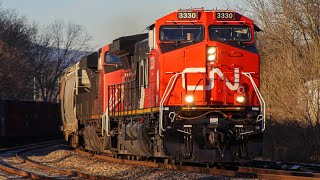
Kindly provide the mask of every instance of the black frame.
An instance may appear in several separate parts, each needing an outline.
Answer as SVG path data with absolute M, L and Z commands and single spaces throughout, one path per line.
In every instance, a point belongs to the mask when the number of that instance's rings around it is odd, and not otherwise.
M 253 35 L 251 27 L 246 25 L 211 25 L 208 27 L 209 39 L 212 41 L 219 41 L 212 38 L 211 37 L 211 28 L 214 27 L 232 27 L 230 28 L 235 27 L 244 27 L 248 28 L 248 30 L 250 33 L 250 40 L 240 41 L 228 41 L 230 40 L 222 41 L 223 42 L 251 42 L 253 38 Z
M 183 24 L 179 25 L 181 24 L 177 25 L 164 25 L 160 26 L 159 31 L 159 40 L 162 42 L 168 42 L 183 41 L 188 41 L 186 40 L 165 40 L 161 39 L 161 30 L 163 27 L 176 26 L 198 26 L 203 28 L 202 31 L 203 31 L 202 34 L 203 34 L 202 39 L 196 40 L 197 41 L 203 41 L 205 37 L 205 26 L 203 25 L 194 25 L 186 24 L 188 25 Z

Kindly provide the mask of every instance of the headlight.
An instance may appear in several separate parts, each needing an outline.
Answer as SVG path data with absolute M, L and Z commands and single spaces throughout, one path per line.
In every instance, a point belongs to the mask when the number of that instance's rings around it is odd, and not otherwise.
M 192 95 L 187 95 L 185 98 L 186 103 L 193 103 L 194 101 L 194 96 Z
M 244 103 L 246 99 L 245 96 L 240 95 L 236 97 L 236 102 L 240 104 L 243 104 Z
M 212 54 L 208 56 L 208 61 L 214 61 L 216 59 L 216 55 L 214 54 Z
M 216 47 L 210 47 L 208 50 L 208 54 L 214 54 L 216 51 Z
M 217 47 L 208 47 L 207 50 L 207 60 L 210 61 L 215 61 L 216 59 Z

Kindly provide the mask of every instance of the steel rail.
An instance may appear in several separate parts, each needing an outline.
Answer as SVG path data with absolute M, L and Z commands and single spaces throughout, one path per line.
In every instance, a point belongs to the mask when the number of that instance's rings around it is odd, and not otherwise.
M 31 150 L 37 149 L 37 147 L 32 147 L 25 149 L 21 150 L 16 153 L 16 157 L 19 161 L 24 162 L 28 164 L 37 168 L 49 171 L 54 172 L 61 174 L 66 175 L 70 177 L 74 177 L 88 179 L 114 180 L 115 178 L 104 176 L 88 174 L 76 171 L 71 170 L 67 170 L 54 167 L 45 165 L 40 163 L 38 163 L 22 156 L 21 154 Z
M 205 173 L 213 175 L 228 176 L 233 177 L 237 176 L 237 172 L 233 170 L 228 170 L 211 168 L 207 168 L 192 166 L 184 166 L 168 164 L 164 163 L 160 163 L 149 161 L 141 161 L 133 160 L 121 159 L 108 156 L 104 155 L 93 154 L 89 152 L 79 149 L 75 149 L 76 152 L 83 155 L 92 157 L 103 160 L 119 163 L 131 165 L 137 165 L 144 166 L 152 168 L 158 168 L 174 170 L 185 171 L 190 171 L 198 173 Z
M 113 162 L 131 165 L 137 165 L 144 166 L 152 168 L 158 168 L 174 170 L 195 172 L 196 173 L 204 173 L 212 175 L 216 175 L 232 177 L 244 177 L 265 179 L 288 180 L 311 180 L 320 179 L 320 173 L 303 172 L 295 171 L 280 170 L 260 168 L 251 167 L 235 165 L 235 169 L 231 170 L 225 169 L 220 169 L 216 167 L 211 168 L 207 167 L 173 165 L 169 164 L 153 162 L 149 161 L 142 161 L 123 159 L 113 157 L 105 155 L 101 155 L 93 154 L 89 152 L 79 149 L 75 149 L 76 152 L 83 155 L 93 157 L 95 158 Z
M 7 163 L 2 160 L 0 162 L 0 170 L 1 170 L 10 174 L 17 175 L 25 178 L 38 179 L 53 179 L 45 176 L 19 169 L 19 168 L 14 167 Z M 20 146 L 4 149 L 1 150 L 0 153 L 3 153 L 11 151 L 15 151 L 19 149 L 23 149 L 32 146 L 42 146 L 50 144 L 57 143 L 57 141 L 51 141 L 42 143 L 44 142 L 34 144 Z M 61 140 L 60 143 L 62 142 Z
M 61 142 L 57 143 L 49 142 L 51 143 L 45 143 L 40 145 L 38 144 L 34 144 L 30 146 L 26 146 L 7 149 L 0 152 L 11 151 L 16 151 L 15 156 L 16 159 L 20 162 L 25 163 L 35 168 L 44 170 L 50 172 L 52 172 L 68 176 L 65 178 L 70 178 L 74 177 L 78 178 L 91 179 L 111 180 L 116 179 L 111 177 L 103 176 L 88 174 L 71 170 L 67 170 L 54 167 L 35 162 L 23 156 L 22 153 L 24 153 L 41 148 L 45 148 L 55 146 L 61 144 Z M 2 161 L 2 163 L 0 163 L 0 169 L 10 174 L 14 174 L 22 177 L 34 179 L 55 179 L 55 177 L 50 177 L 38 174 L 33 172 L 29 172 L 12 166 Z

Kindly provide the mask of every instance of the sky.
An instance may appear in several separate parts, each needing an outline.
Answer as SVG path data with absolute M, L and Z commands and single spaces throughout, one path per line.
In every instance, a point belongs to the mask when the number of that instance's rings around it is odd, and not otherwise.
M 2 5 L 4 8 L 15 9 L 18 13 L 27 17 L 32 22 L 34 22 L 41 26 L 47 25 L 57 19 L 68 21 L 78 24 L 83 25 L 87 31 L 93 38 L 92 43 L 95 46 L 100 47 L 111 42 L 118 37 L 123 36 L 141 33 L 147 26 L 151 24 L 157 19 L 177 9 L 198 8 L 203 7 L 206 9 L 225 9 L 232 7 L 234 4 L 233 0 L 2 0 Z

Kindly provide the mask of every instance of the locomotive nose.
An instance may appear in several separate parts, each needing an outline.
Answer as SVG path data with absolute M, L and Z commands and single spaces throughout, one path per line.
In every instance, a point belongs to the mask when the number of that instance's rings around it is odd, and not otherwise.
M 217 42 L 209 42 L 206 47 L 206 73 L 207 77 L 206 84 L 206 88 L 208 96 L 206 100 L 208 104 L 213 105 L 219 104 L 222 105 L 233 105 L 242 106 L 247 103 L 246 99 L 247 99 L 245 91 L 239 91 L 240 85 L 240 65 L 243 57 L 239 57 L 237 52 L 237 57 L 231 52 L 235 51 L 230 46 Z

